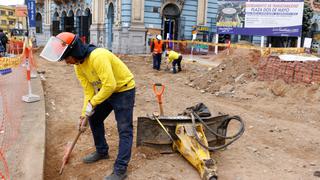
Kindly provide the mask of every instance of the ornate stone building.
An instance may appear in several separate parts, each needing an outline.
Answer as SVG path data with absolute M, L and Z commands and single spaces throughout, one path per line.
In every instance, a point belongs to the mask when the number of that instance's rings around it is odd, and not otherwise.
M 162 34 L 164 38 L 169 37 L 172 39 L 191 39 L 193 28 L 197 26 L 203 26 L 208 28 L 207 36 L 215 32 L 215 20 L 217 8 L 217 0 L 37 0 L 37 27 L 35 29 L 39 44 L 44 44 L 49 37 L 63 31 L 69 31 L 77 34 L 86 41 L 98 45 L 103 46 L 117 53 L 126 53 L 130 54 L 145 53 L 148 49 L 148 40 L 156 34 Z
M 312 25 L 311 32 L 312 34 L 316 32 L 317 33 L 319 33 L 320 29 L 319 30 L 320 26 L 320 1 L 318 0 L 310 0 L 309 2 L 311 7 L 313 11 L 313 17 L 311 21 L 312 21 Z

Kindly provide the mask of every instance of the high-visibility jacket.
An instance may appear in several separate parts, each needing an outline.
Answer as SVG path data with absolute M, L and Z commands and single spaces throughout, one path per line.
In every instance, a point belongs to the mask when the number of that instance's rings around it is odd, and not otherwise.
M 153 52 L 159 54 L 161 54 L 163 51 L 163 42 L 156 39 L 153 41 L 154 45 Z
M 178 53 L 172 50 L 170 50 L 168 56 L 168 62 L 171 63 L 173 61 L 178 59 L 181 54 Z
M 134 76 L 133 75 L 125 64 L 116 56 L 109 51 L 103 48 L 97 48 L 92 51 L 82 64 L 79 64 L 74 66 L 76 74 L 84 90 L 84 101 L 82 111 L 82 115 L 86 115 L 85 114 L 86 107 L 89 100 L 92 105 L 95 106 L 101 103 L 108 98 L 114 93 L 126 91 L 134 88 L 135 86 Z

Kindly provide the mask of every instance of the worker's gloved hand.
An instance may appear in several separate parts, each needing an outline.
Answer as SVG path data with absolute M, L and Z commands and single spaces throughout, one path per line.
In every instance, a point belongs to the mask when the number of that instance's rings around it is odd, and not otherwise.
M 79 121 L 79 126 L 78 124 L 79 128 L 79 131 L 83 132 L 86 131 L 87 127 L 87 123 L 86 118 L 88 118 L 84 116 L 80 116 Z
M 93 107 L 91 103 L 90 104 L 90 100 L 87 105 L 85 115 L 89 117 L 90 116 L 92 115 L 94 111 L 93 112 Z
M 166 58 L 166 52 L 164 51 L 161 55 L 163 60 L 164 59 Z

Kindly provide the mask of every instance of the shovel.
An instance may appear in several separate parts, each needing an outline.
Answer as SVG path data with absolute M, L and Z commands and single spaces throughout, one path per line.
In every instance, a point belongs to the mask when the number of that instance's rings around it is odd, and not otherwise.
M 82 133 L 85 132 L 85 129 L 82 129 L 86 126 L 88 119 L 88 117 L 86 117 L 82 122 L 81 127 L 78 132 L 75 138 L 71 144 L 69 142 L 67 145 L 65 153 L 62 160 L 62 165 L 60 169 L 59 174 L 62 175 L 65 165 L 67 164 L 70 157 L 72 151 L 75 146 L 76 143 Z
M 165 86 L 160 83 L 157 83 L 153 84 L 153 90 L 157 98 L 158 104 L 159 104 L 160 114 L 162 116 L 164 115 L 162 103 L 162 97 L 165 87 Z M 157 87 L 160 87 L 161 88 L 160 91 L 157 91 Z

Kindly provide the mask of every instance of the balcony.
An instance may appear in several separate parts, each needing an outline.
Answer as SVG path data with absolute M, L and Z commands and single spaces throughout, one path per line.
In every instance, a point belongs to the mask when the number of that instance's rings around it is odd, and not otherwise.
M 10 16 L 7 16 L 7 18 L 11 20 L 15 20 L 17 17 L 14 15 Z

